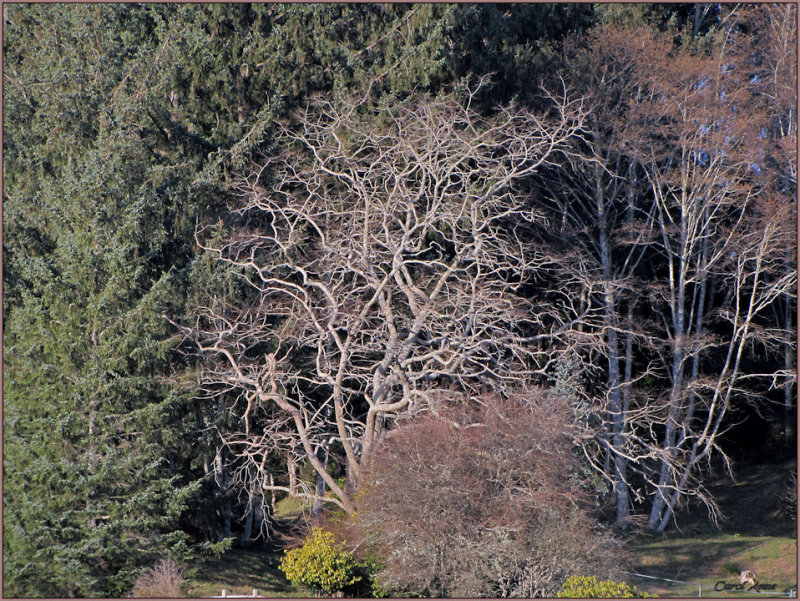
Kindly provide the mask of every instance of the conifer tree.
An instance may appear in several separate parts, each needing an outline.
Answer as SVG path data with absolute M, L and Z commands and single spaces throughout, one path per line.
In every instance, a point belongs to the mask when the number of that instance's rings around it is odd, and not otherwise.
M 185 262 L 186 246 L 181 240 L 181 206 L 175 194 L 180 178 L 165 170 L 155 136 L 148 132 L 149 97 L 139 92 L 147 82 L 145 66 L 158 50 L 150 42 L 153 25 L 125 8 L 106 6 L 10 6 L 4 45 L 11 84 L 6 87 L 4 225 L 4 280 L 9 293 L 4 320 L 4 593 L 25 596 L 117 596 L 127 591 L 138 569 L 162 555 L 186 557 L 192 549 L 177 520 L 199 485 L 191 473 L 181 473 L 178 452 L 187 433 L 185 399 L 166 384 L 171 369 L 170 334 L 161 315 L 174 304 L 177 276 L 169 270 Z

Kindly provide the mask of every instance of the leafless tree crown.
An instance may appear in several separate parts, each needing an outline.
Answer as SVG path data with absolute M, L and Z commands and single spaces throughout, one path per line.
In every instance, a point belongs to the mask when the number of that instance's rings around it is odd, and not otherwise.
M 377 104 L 316 102 L 296 116 L 296 126 L 286 126 L 281 135 L 282 152 L 239 182 L 239 223 L 233 235 L 218 245 L 207 241 L 203 231 L 198 232 L 199 244 L 236 270 L 247 283 L 252 301 L 237 309 L 212 304 L 202 307 L 191 333 L 202 350 L 219 359 L 202 376 L 208 391 L 239 394 L 243 431 L 226 439 L 234 453 L 247 459 L 264 488 L 269 488 L 264 467 L 269 453 L 281 453 L 293 463 L 308 460 L 332 493 L 330 500 L 352 511 L 350 493 L 386 420 L 412 408 L 422 410 L 448 391 L 466 394 L 526 383 L 539 367 L 529 338 L 538 317 L 517 290 L 539 265 L 526 231 L 538 215 L 514 193 L 515 185 L 567 150 L 567 141 L 579 135 L 585 115 L 582 103 L 565 93 L 549 95 L 551 107 L 546 116 L 504 107 L 488 118 L 471 109 L 472 91 L 460 103 L 452 98 Z M 322 448 L 338 453 L 347 467 L 348 485 L 344 487 L 327 472 Z

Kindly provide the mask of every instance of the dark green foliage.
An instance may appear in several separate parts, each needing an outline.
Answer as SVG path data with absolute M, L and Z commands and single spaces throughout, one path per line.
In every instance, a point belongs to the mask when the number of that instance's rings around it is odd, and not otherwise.
M 229 169 L 241 168 L 255 149 L 268 150 L 271 123 L 314 93 L 363 89 L 375 78 L 409 89 L 448 77 L 432 55 L 445 51 L 432 32 L 453 7 L 229 5 L 32 5 L 8 7 L 4 41 L 6 81 L 4 147 L 5 187 L 4 224 L 5 497 L 5 591 L 25 595 L 104 595 L 125 593 L 137 571 L 162 554 L 187 554 L 189 546 L 179 523 L 212 540 L 219 538 L 210 504 L 224 501 L 230 491 L 207 485 L 191 514 L 184 509 L 216 450 L 215 427 L 234 427 L 220 422 L 218 402 L 206 406 L 186 400 L 194 382 L 182 359 L 172 351 L 174 331 L 162 315 L 182 316 L 184 300 L 238 294 L 238 284 L 199 257 L 193 266 L 193 231 L 197 218 L 212 219 L 225 197 L 219 191 Z
M 515 98 L 531 102 L 541 93 L 540 84 L 552 77 L 554 63 L 557 59 L 557 49 L 562 39 L 572 32 L 584 32 L 595 19 L 589 4 L 523 4 L 484 4 L 466 5 L 454 15 L 450 38 L 455 48 L 453 70 L 453 76 L 460 77 L 490 73 L 497 84 L 484 93 L 489 104 L 497 104 Z
M 139 568 L 164 553 L 183 558 L 191 552 L 188 535 L 175 527 L 183 509 L 192 501 L 200 482 L 180 470 L 187 397 L 170 389 L 166 377 L 174 368 L 172 333 L 162 316 L 180 304 L 179 269 L 188 257 L 186 210 L 180 201 L 180 177 L 165 171 L 154 140 L 145 134 L 150 102 L 123 89 L 124 76 L 147 62 L 149 31 L 135 13 L 106 5 L 70 6 L 12 7 L 4 45 L 20 85 L 7 88 L 11 108 L 5 107 L 6 197 L 4 208 L 4 279 L 11 289 L 4 320 L 4 578 L 6 594 L 27 596 L 120 595 L 128 590 Z
M 196 488 L 171 467 L 186 402 L 169 391 L 157 374 L 166 372 L 171 342 L 161 315 L 176 292 L 170 275 L 159 276 L 154 265 L 158 247 L 157 230 L 141 206 L 119 207 L 116 228 L 103 223 L 102 206 L 82 218 L 77 208 L 51 229 L 56 249 L 42 260 L 39 272 L 28 276 L 24 254 L 13 257 L 29 289 L 7 319 L 4 344 L 5 474 L 5 583 L 14 593 L 55 595 L 122 594 L 140 560 L 168 548 L 179 555 L 188 551 L 184 535 L 174 529 L 175 521 Z M 117 171 L 108 180 L 117 180 L 121 166 L 109 161 L 93 166 L 103 175 L 102 165 Z M 68 214 L 70 207 L 55 197 L 50 207 Z M 152 244 L 152 251 L 133 243 L 137 239 Z M 62 199 L 77 193 L 67 190 Z

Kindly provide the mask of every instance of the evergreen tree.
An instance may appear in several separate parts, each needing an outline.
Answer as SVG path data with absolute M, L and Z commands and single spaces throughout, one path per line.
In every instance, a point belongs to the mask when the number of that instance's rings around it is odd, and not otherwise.
M 137 77 L 157 49 L 151 44 L 153 23 L 125 6 L 10 6 L 4 48 L 13 83 L 7 87 L 5 129 L 4 281 L 10 292 L 4 308 L 4 592 L 11 595 L 48 596 L 120 595 L 128 590 L 138 569 L 162 555 L 185 557 L 192 551 L 188 535 L 177 527 L 179 516 L 199 486 L 192 473 L 181 473 L 177 454 L 186 434 L 184 398 L 169 387 L 171 335 L 161 313 L 174 310 L 180 266 L 188 258 L 179 194 L 181 175 L 166 169 L 153 135 L 148 135 L 149 97 L 139 92 L 147 77 Z

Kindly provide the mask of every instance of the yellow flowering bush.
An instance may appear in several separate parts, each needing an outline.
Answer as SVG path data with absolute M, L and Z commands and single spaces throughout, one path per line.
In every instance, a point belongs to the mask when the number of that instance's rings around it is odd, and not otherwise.
M 335 543 L 334 535 L 318 527 L 312 527 L 312 534 L 306 541 L 303 546 L 286 552 L 279 565 L 289 581 L 295 584 L 300 584 L 316 591 L 321 591 L 327 594 L 337 592 L 360 581 L 361 577 L 356 574 L 356 563 L 351 553 L 344 550 Z
M 576 576 L 571 576 L 565 582 L 563 589 L 556 597 L 561 598 L 656 598 L 657 596 L 640 591 L 624 582 L 604 581 L 598 581 L 596 577 Z

